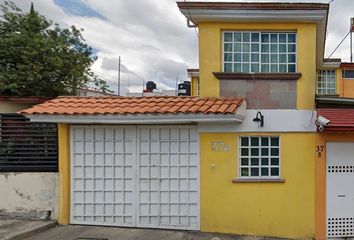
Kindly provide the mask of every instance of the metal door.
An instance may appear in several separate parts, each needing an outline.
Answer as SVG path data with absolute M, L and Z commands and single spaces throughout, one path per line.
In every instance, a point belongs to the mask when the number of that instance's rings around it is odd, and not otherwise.
M 135 188 L 136 144 L 136 127 L 126 127 L 80 126 L 73 126 L 71 129 L 71 188 L 71 223 L 78 224 L 108 225 L 127 226 L 135 226 L 136 221 L 135 216 Z
M 192 126 L 170 126 L 160 127 L 144 126 L 138 128 L 138 149 L 139 155 L 138 178 L 138 226 L 144 227 L 165 228 L 186 229 L 195 230 L 199 230 L 199 171 L 198 148 L 198 136 L 196 127 Z
M 342 237 L 349 237 L 354 236 L 354 143 L 327 143 L 326 157 L 327 165 L 327 180 L 326 178 L 327 189 L 326 193 L 327 197 L 327 237 L 331 238 Z
M 71 126 L 71 223 L 76 224 L 127 226 L 199 230 L 199 157 L 198 134 L 195 126 L 165 126 Z

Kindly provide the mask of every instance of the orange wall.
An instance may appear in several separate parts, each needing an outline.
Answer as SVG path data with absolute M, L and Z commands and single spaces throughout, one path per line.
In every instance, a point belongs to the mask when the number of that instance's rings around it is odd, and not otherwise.
M 354 134 L 336 133 L 332 134 L 317 134 L 316 140 L 315 167 L 315 235 L 317 240 L 326 240 L 326 142 L 354 142 Z

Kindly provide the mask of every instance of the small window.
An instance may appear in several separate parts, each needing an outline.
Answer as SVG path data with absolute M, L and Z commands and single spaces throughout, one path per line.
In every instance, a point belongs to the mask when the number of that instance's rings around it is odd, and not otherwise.
M 354 79 L 354 70 L 343 70 L 342 72 L 343 78 L 350 79 Z
M 239 152 L 239 178 L 280 178 L 280 144 L 279 137 L 275 136 L 251 136 L 249 137 L 240 137 Z
M 319 70 L 317 76 L 317 94 L 336 94 L 336 75 L 335 70 Z

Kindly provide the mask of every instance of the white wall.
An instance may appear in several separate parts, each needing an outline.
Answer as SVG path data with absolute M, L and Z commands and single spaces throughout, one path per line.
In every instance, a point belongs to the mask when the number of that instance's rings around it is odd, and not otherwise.
M 58 173 L 0 173 L 0 215 L 7 215 L 13 217 L 36 218 L 40 218 L 46 211 L 51 210 L 51 219 L 57 219 L 58 183 Z

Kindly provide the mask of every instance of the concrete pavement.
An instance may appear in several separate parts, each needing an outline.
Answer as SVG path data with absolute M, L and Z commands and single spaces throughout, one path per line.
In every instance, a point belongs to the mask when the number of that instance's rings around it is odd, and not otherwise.
M 47 229 L 55 226 L 56 225 L 56 221 L 37 221 L 10 219 L 0 219 L 0 240 L 9 240 L 22 239 L 25 237 L 27 237 L 37 233 L 41 231 L 47 230 Z
M 234 236 L 230 235 L 208 234 L 196 232 L 153 229 L 124 228 L 118 227 L 107 227 L 89 226 L 70 225 L 66 226 L 58 226 L 24 239 L 27 240 L 96 240 L 166 240 L 164 239 L 173 240 L 272 240 L 276 238 L 264 238 L 248 236 Z

